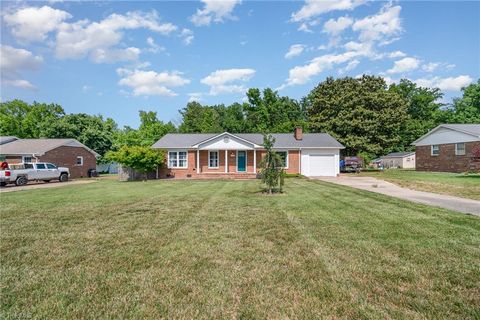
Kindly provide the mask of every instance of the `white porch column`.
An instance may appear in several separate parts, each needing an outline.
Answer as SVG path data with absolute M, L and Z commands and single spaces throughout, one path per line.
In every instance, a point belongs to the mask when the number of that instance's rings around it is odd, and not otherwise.
M 228 171 L 228 152 L 229 151 L 225 150 L 225 173 L 229 172 Z
M 256 151 L 254 148 L 253 153 L 253 172 L 256 173 Z
M 197 165 L 197 174 L 201 173 L 200 172 L 200 162 L 199 149 L 197 149 L 197 155 L 196 159 Z

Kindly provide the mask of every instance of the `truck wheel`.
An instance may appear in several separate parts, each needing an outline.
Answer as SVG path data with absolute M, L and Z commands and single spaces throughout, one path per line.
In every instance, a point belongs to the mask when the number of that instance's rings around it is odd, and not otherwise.
M 59 181 L 62 182 L 67 182 L 68 180 L 68 174 L 64 173 L 62 173 L 59 178 Z
M 18 186 L 22 186 L 27 184 L 28 182 L 27 178 L 22 176 L 16 179 L 15 184 Z
M 4 187 L 8 184 L 6 182 L 0 182 L 0 187 Z

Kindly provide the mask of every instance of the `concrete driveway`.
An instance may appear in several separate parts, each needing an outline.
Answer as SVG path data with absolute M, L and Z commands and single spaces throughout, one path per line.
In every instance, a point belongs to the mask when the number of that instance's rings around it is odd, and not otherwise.
M 346 186 L 378 193 L 410 201 L 430 205 L 469 214 L 480 216 L 480 201 L 462 198 L 446 195 L 420 191 L 403 188 L 389 182 L 370 177 L 347 176 L 342 175 L 339 177 L 314 177 L 314 179 Z
M 40 182 L 30 182 L 26 185 L 22 186 L 16 186 L 13 184 L 9 184 L 4 187 L 0 187 L 0 193 L 20 191 L 25 190 L 38 189 L 51 188 L 68 186 L 73 185 L 77 185 L 91 183 L 97 181 L 92 179 L 85 179 L 83 180 L 72 180 L 65 182 L 53 181 L 48 183 Z

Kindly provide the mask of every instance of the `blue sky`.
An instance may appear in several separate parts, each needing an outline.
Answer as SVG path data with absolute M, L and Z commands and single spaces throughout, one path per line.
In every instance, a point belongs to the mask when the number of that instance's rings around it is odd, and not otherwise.
M 162 120 L 180 122 L 179 110 L 192 100 L 207 104 L 242 102 L 247 87 L 274 88 L 284 95 L 299 99 L 327 77 L 357 76 L 364 73 L 384 76 L 390 83 L 406 77 L 423 86 L 441 87 L 447 103 L 460 94 L 460 88 L 480 78 L 480 2 L 408 1 L 383 2 L 360 0 L 275 2 L 269 1 L 219 1 L 204 0 L 197 2 L 72 2 L 66 1 L 38 2 L 2 2 L 1 101 L 17 98 L 29 101 L 60 103 L 67 112 L 83 112 L 111 117 L 121 125 L 138 126 L 138 110 L 154 110 Z

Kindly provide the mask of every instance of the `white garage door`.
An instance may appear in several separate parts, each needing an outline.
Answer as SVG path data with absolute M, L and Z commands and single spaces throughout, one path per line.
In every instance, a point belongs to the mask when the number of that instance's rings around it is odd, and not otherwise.
M 335 176 L 335 155 L 330 155 L 310 154 L 309 161 L 309 176 Z

